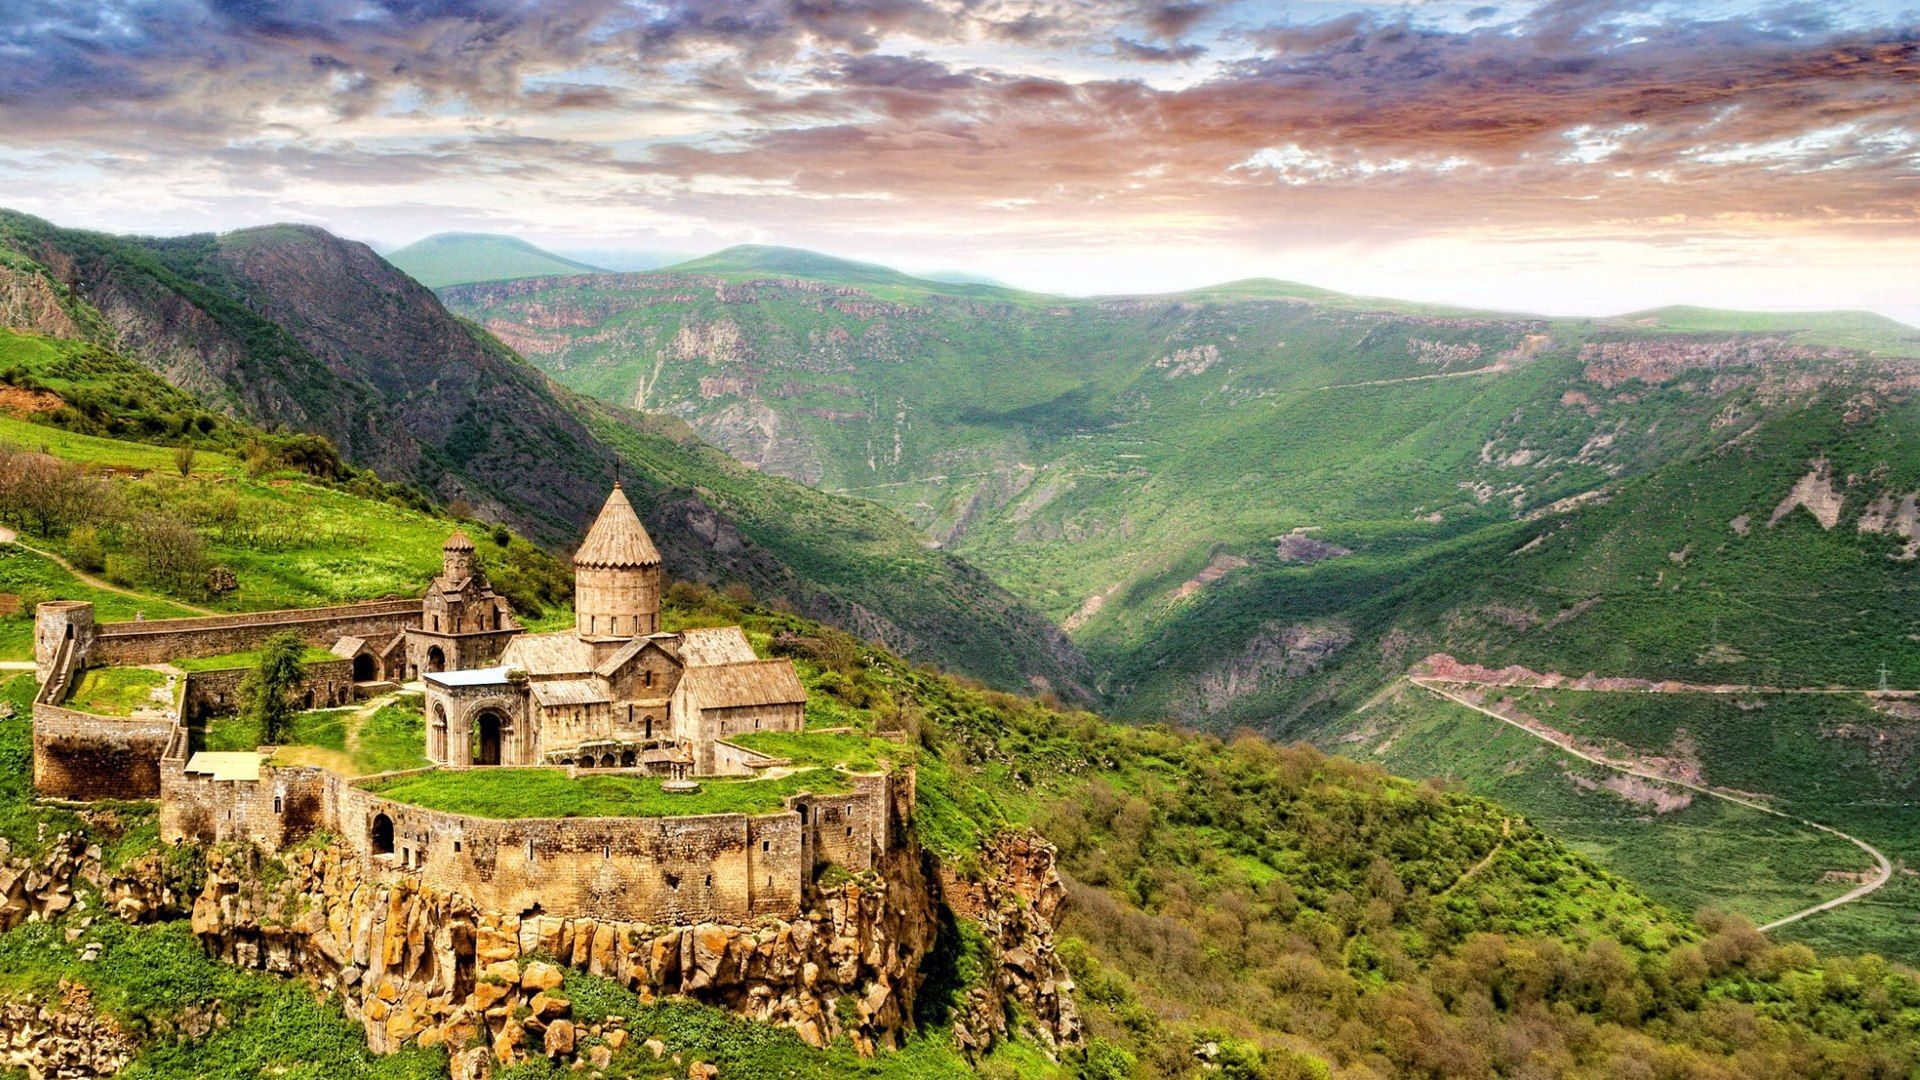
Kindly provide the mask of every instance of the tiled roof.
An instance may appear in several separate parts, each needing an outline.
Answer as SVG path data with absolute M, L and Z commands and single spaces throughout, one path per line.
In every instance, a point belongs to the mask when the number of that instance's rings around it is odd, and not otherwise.
M 617 481 L 606 502 L 574 557 L 575 566 L 602 568 L 632 568 L 658 566 L 662 561 L 659 553 Z
M 688 667 L 751 662 L 757 659 L 741 626 L 729 626 L 685 630 L 680 636 L 678 651 L 681 659 Z
M 533 683 L 531 687 L 534 699 L 541 707 L 575 706 L 608 703 L 612 699 L 604 680 L 597 679 L 555 680 Z
M 539 634 L 523 634 L 513 638 L 501 655 L 501 664 L 506 667 L 517 668 L 533 675 L 589 674 L 595 670 L 595 649 L 570 630 Z
M 794 703 L 805 703 L 806 693 L 791 662 L 784 659 L 775 659 L 690 667 L 682 680 L 699 708 L 725 708 Z

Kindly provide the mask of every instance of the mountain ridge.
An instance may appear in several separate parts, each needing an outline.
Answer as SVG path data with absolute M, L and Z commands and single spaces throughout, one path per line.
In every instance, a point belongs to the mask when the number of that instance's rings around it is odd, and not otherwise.
M 35 281 L 97 315 L 103 340 L 227 415 L 324 436 L 350 461 L 417 487 L 443 502 L 468 504 L 555 547 L 572 542 L 596 509 L 622 457 L 630 493 L 663 547 L 690 576 L 710 581 L 740 580 L 766 595 L 888 641 L 919 658 L 947 663 L 1003 685 L 1030 687 L 1034 678 L 1068 696 L 1080 694 L 1087 676 L 1084 660 L 1058 630 L 950 553 L 927 550 L 907 525 L 882 509 L 832 498 L 744 468 L 692 436 L 616 406 L 588 406 L 478 327 L 449 314 L 434 294 L 362 245 L 309 226 L 275 226 L 232 234 L 144 240 L 65 230 L 26 215 L 0 214 L 0 245 L 31 261 L 31 269 L 10 271 L 24 291 Z

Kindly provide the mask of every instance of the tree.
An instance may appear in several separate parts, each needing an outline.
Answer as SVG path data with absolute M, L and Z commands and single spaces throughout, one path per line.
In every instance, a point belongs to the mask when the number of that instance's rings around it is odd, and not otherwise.
M 295 711 L 291 697 L 306 685 L 303 657 L 306 645 L 298 635 L 288 630 L 271 636 L 261 648 L 255 665 L 242 680 L 239 690 L 244 706 L 244 716 L 258 724 L 265 742 L 276 743 L 287 734 Z
M 183 443 L 174 449 L 173 457 L 174 463 L 179 473 L 183 477 L 190 475 L 196 454 L 195 447 L 189 443 Z

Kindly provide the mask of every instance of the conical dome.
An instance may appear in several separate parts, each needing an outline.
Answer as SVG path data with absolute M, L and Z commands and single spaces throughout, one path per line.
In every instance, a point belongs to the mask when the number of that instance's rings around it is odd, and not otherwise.
M 449 537 L 443 546 L 444 551 L 474 551 L 476 547 L 463 531 L 457 529 Z
M 655 567 L 661 564 L 661 556 L 617 481 L 606 502 L 574 557 L 575 567 L 612 568 L 634 568 Z

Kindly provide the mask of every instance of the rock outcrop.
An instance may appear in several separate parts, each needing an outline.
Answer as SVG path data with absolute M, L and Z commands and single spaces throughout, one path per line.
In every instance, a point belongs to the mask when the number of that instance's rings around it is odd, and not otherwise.
M 972 990 L 954 1026 L 956 1043 L 969 1055 L 983 1053 L 1008 1034 L 1008 1015 L 1015 1011 L 1027 1022 L 1030 1035 L 1049 1046 L 1078 1046 L 1084 1037 L 1071 995 L 1073 980 L 1055 950 L 1052 920 L 1066 896 L 1066 888 L 1056 868 L 1056 848 L 1036 835 L 1015 832 L 992 838 L 983 845 L 978 878 L 960 878 L 944 867 L 940 873 L 942 895 L 953 914 L 975 921 L 998 959 L 984 981 Z
M 287 852 L 285 879 L 265 885 L 253 852 L 213 856 L 206 887 L 193 908 L 193 929 L 215 954 L 240 966 L 306 977 L 341 995 L 348 1012 L 362 1021 L 374 1049 L 388 1051 L 412 1041 L 459 1050 L 485 1047 L 507 1062 L 532 1053 L 568 1060 L 605 1041 L 605 1031 L 586 1032 L 572 1019 L 558 964 L 611 979 L 642 996 L 685 995 L 764 1022 L 788 1026 L 815 1047 L 845 1034 L 861 1050 L 897 1045 L 910 1024 L 921 962 L 937 925 L 930 888 L 917 863 L 906 858 L 822 892 L 799 920 L 737 925 L 670 926 L 480 911 L 461 895 L 421 887 L 410 879 L 383 882 L 343 848 Z
M 63 979 L 59 985 L 59 998 L 43 1000 L 32 998 L 0 1000 L 0 1031 L 7 1035 L 0 1047 L 0 1069 L 22 1072 L 31 1078 L 113 1076 L 131 1060 L 136 1046 L 116 1023 L 95 1013 L 88 989 Z

